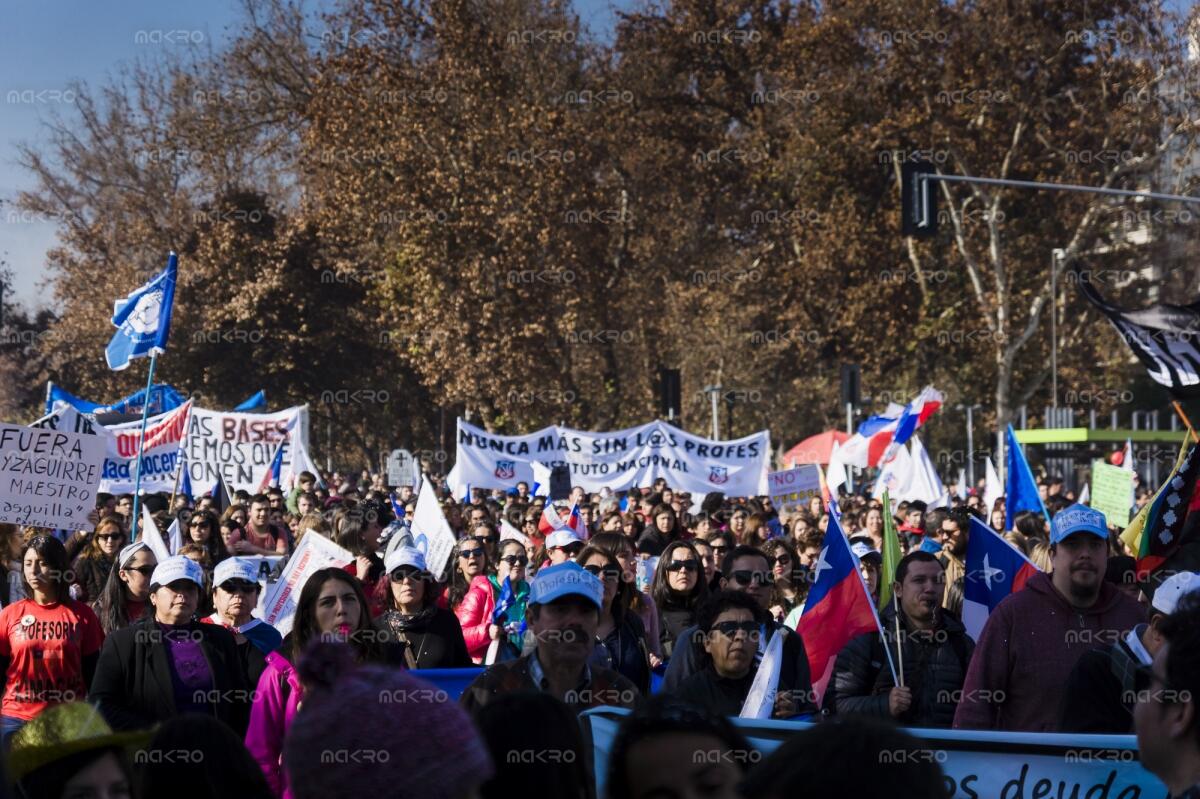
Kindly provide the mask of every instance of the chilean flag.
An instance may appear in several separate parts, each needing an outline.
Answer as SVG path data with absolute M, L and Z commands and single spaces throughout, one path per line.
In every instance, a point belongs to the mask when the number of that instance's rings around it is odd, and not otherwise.
M 832 675 L 837 655 L 850 640 L 863 633 L 874 632 L 880 629 L 873 602 L 858 568 L 858 562 L 852 552 L 838 517 L 831 513 L 829 524 L 817 562 L 811 567 L 815 580 L 806 600 L 805 607 L 796 628 L 803 640 L 808 657 L 816 702 L 819 706 Z
M 882 462 L 888 461 L 898 448 L 907 443 L 913 436 L 918 428 L 941 407 L 944 399 L 943 395 L 931 386 L 926 386 L 915 399 L 906 406 L 897 421 L 891 442 L 883 454 Z
M 972 516 L 965 560 L 962 620 L 969 635 L 977 642 L 990 614 L 1005 597 L 1025 587 L 1026 581 L 1040 570 L 1014 546 L 984 523 Z
M 551 503 L 547 502 L 538 525 L 539 534 L 544 538 L 557 530 L 564 529 L 571 530 L 575 536 L 581 540 L 586 540 L 588 536 L 588 531 L 581 518 L 577 504 L 573 506 L 565 518 L 561 516 Z
M 283 445 L 286 438 L 281 440 L 277 445 L 271 463 L 258 488 L 258 492 L 262 493 L 270 486 L 279 486 L 280 482 L 283 462 Z
M 912 402 L 903 407 L 892 403 L 883 414 L 872 416 L 861 423 L 853 436 L 840 447 L 840 454 L 844 463 L 862 468 L 875 467 L 891 459 L 897 448 L 907 443 L 919 427 L 942 406 L 944 398 L 942 394 L 930 386 L 925 388 Z

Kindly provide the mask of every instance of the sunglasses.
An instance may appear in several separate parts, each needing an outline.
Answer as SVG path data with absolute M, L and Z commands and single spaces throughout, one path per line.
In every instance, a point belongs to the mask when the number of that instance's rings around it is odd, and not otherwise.
M 549 549 L 560 549 L 573 556 L 582 551 L 583 547 L 583 543 L 575 543 L 566 546 L 558 547 L 552 547 Z
M 196 520 L 198 521 L 193 521 L 189 523 L 189 527 L 193 528 L 198 527 L 203 527 L 207 526 L 207 522 L 203 520 Z
M 613 567 L 603 567 L 594 565 L 584 566 L 584 569 L 596 577 L 609 581 L 616 581 L 621 575 L 620 569 Z
M 736 570 L 730 575 L 732 580 L 742 585 L 748 586 L 753 583 L 763 586 L 773 584 L 775 581 L 774 575 L 770 572 L 762 572 L 746 570 Z
M 507 555 L 499 559 L 503 562 L 506 563 L 511 567 L 516 566 L 525 566 L 529 561 L 528 557 L 516 555 Z
M 672 560 L 665 565 L 666 572 L 676 572 L 681 571 L 694 572 L 698 570 L 699 564 L 693 560 Z
M 409 567 L 400 567 L 391 572 L 390 577 L 392 582 L 400 583 L 406 580 L 419 581 L 423 581 L 426 579 L 424 574 L 419 570 Z
M 253 583 L 241 580 L 229 580 L 221 584 L 221 588 L 229 593 L 238 593 L 247 594 L 257 591 L 259 587 L 257 583 Z
M 108 541 L 124 539 L 124 533 L 118 533 L 116 534 L 99 534 L 96 536 L 97 540 Z
M 729 638 L 734 638 L 739 631 L 747 633 L 747 637 L 757 637 L 760 631 L 759 625 L 755 622 L 751 621 L 735 622 L 737 621 L 726 621 L 717 623 L 712 626 L 712 630 L 716 631 Z
M 485 536 L 483 537 L 478 536 L 474 537 L 476 541 L 486 544 L 496 544 L 499 540 L 498 536 Z
M 477 549 L 465 550 L 460 550 L 459 554 L 459 558 L 465 559 L 469 559 L 477 557 L 482 557 L 484 550 L 481 548 Z
M 155 569 L 156 567 L 152 565 L 144 565 L 137 567 L 125 567 L 125 571 L 134 571 L 146 577 L 150 577 Z
M 777 556 L 778 557 L 767 556 L 768 564 L 772 566 L 777 565 L 785 565 L 791 563 L 791 556 L 785 553 Z

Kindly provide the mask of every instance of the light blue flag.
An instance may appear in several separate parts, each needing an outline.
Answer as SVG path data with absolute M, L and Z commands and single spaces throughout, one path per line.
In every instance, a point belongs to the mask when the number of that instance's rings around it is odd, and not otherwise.
M 234 408 L 234 412 L 244 412 L 265 411 L 267 407 L 267 402 L 264 390 L 261 390 Z
M 1015 516 L 1022 511 L 1040 512 L 1049 523 L 1050 517 L 1039 495 L 1036 481 L 1010 424 L 1006 431 L 1006 482 L 1005 497 L 1006 513 L 1005 528 L 1012 531 Z
M 164 352 L 169 334 L 177 271 L 177 255 L 172 251 L 165 270 L 127 297 L 116 302 L 112 322 L 118 329 L 105 351 L 106 359 L 110 369 L 117 371 L 127 368 L 131 359 Z

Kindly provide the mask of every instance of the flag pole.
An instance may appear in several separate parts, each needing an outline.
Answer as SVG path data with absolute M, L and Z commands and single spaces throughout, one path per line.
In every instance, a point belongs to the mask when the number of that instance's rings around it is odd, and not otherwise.
M 1200 438 L 1197 434 L 1190 421 L 1184 412 L 1179 402 L 1174 400 L 1172 404 L 1176 412 L 1182 419 L 1194 442 L 1200 443 Z
M 137 541 L 138 536 L 141 467 L 143 456 L 145 434 L 148 416 L 150 391 L 153 384 L 153 379 L 156 363 L 157 353 L 152 351 L 148 372 L 148 379 L 140 429 L 137 461 L 135 467 L 135 482 L 133 496 L 133 502 L 131 522 L 131 542 Z
M 896 618 L 895 622 L 896 628 L 897 649 L 898 671 L 898 687 L 904 687 L 904 674 L 903 665 L 902 642 L 900 620 L 900 609 L 897 595 L 893 591 L 893 601 L 896 613 Z
M 168 510 L 174 517 L 174 504 L 177 496 L 181 478 L 182 471 L 185 466 L 184 460 L 180 452 L 179 463 L 176 473 L 169 506 Z M 189 496 L 189 502 L 192 500 Z

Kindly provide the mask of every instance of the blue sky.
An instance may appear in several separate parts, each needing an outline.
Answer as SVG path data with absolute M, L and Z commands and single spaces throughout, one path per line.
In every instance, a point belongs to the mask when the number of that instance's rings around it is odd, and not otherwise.
M 68 85 L 76 80 L 99 85 L 124 65 L 163 56 L 163 51 L 190 40 L 222 47 L 236 31 L 242 14 L 239 0 L 122 0 L 113 3 L 94 0 L 45 0 L 6 4 L 0 35 L 0 201 L 33 184 L 30 175 L 16 164 L 18 142 L 37 142 L 41 119 L 56 111 L 70 117 Z M 46 292 L 38 290 L 46 275 L 44 253 L 56 243 L 54 223 L 20 216 L 6 204 L 0 207 L 0 260 L 6 261 L 15 274 L 14 297 L 31 308 L 49 305 Z M 627 8 L 631 0 L 574 0 L 583 22 L 601 37 L 612 30 L 614 6 Z M 309 8 L 319 4 L 310 0 Z

